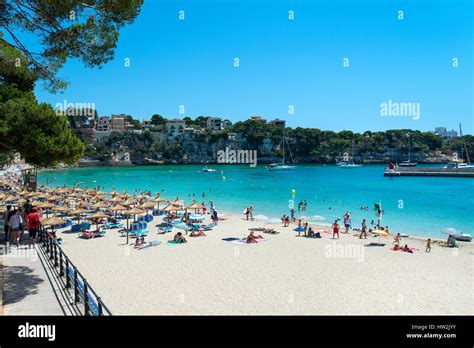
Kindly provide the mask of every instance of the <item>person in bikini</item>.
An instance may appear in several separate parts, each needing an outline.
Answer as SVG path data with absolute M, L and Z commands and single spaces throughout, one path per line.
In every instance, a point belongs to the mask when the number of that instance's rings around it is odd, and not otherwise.
M 249 243 L 257 243 L 258 241 L 258 239 L 262 239 L 264 238 L 260 235 L 255 235 L 253 231 L 252 230 L 247 238 L 246 242 Z

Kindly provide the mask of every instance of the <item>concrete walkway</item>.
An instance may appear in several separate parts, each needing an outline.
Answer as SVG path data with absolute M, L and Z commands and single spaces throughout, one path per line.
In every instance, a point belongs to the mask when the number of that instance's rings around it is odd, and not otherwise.
M 3 234 L 1 234 L 2 241 L 0 245 L 0 283 L 1 287 L 0 294 L 2 306 L 0 313 L 4 315 L 71 315 L 72 311 L 67 299 L 62 295 L 61 286 L 49 267 L 45 267 L 46 261 L 40 251 L 36 249 L 28 249 L 28 245 L 22 245 L 18 248 L 3 244 Z

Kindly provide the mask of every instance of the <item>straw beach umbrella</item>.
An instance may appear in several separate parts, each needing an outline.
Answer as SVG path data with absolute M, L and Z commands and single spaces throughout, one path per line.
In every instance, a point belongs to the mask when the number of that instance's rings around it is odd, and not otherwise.
M 37 204 L 34 205 L 38 208 L 45 209 L 46 217 L 48 217 L 48 214 L 47 209 L 50 209 L 56 206 L 52 204 L 47 202 L 41 202 Z
M 65 221 L 61 219 L 56 217 L 51 217 L 53 218 L 44 218 L 40 219 L 41 225 L 44 226 L 55 226 L 62 225 L 66 222 Z
M 42 226 L 47 227 L 45 226 L 50 226 L 52 231 L 53 234 L 54 232 L 54 227 L 57 226 L 62 225 L 66 222 L 65 221 L 61 219 L 56 217 L 51 217 L 53 218 L 40 219 L 40 222 Z
M 145 213 L 145 211 L 141 209 L 134 207 L 136 208 L 133 208 L 124 212 L 127 214 L 134 215 L 134 221 L 136 220 L 135 217 L 137 214 L 141 214 Z
M 120 203 L 124 200 L 120 198 L 121 197 L 116 196 L 110 199 L 107 200 L 110 202 L 116 203 Z
M 148 210 L 150 209 L 154 209 L 155 207 L 155 203 L 150 201 L 148 202 L 146 202 L 141 205 L 140 208 L 146 210 L 148 215 Z
M 90 207 L 94 204 L 91 202 L 83 201 L 79 201 L 77 204 L 77 206 L 82 207 Z
M 66 206 L 54 206 L 52 209 L 52 210 L 60 212 L 68 212 L 72 210 L 72 209 Z
M 123 202 L 121 202 L 121 205 L 126 206 L 131 206 L 136 204 L 137 202 L 136 200 L 130 199 L 128 200 L 127 200 Z
M 167 200 L 166 199 L 159 196 L 158 196 L 151 201 L 157 203 L 157 209 L 159 212 L 160 208 L 160 203 L 163 202 L 167 202 Z
M 58 195 L 54 195 L 49 197 L 48 196 L 47 201 L 52 202 L 58 201 L 63 199 L 63 197 Z
M 19 200 L 19 197 L 13 196 L 14 195 L 10 195 L 8 196 L 2 200 L 7 203 L 9 202 L 11 203 L 16 201 Z
M 94 196 L 90 199 L 96 202 L 106 199 L 105 198 L 103 195 L 97 195 L 95 196 Z
M 127 237 L 126 241 L 127 245 L 129 242 L 129 215 L 134 215 L 134 221 L 137 214 L 143 214 L 144 212 L 143 210 L 136 208 L 132 208 L 134 209 L 131 209 L 124 212 L 127 214 L 127 227 L 126 231 L 127 231 L 126 239 Z
M 204 206 L 196 203 L 195 202 L 189 206 L 185 207 L 188 209 L 193 209 L 195 210 L 195 214 L 198 209 L 204 209 Z
M 68 215 L 78 216 L 78 224 L 79 224 L 81 216 L 82 215 L 90 213 L 92 211 L 85 209 L 81 208 L 77 208 L 79 209 L 71 210 L 72 211 L 68 212 Z
M 97 209 L 102 209 L 109 208 L 109 206 L 107 204 L 100 202 L 98 203 L 97 203 L 91 206 L 94 208 Z
M 125 211 L 129 209 L 123 206 L 117 205 L 116 205 L 112 207 L 111 206 L 110 210 L 115 211 L 115 219 L 117 216 L 117 212 L 121 211 Z
M 97 210 L 94 214 L 88 217 L 87 218 L 87 219 L 92 221 L 95 222 L 96 226 L 96 231 L 99 231 L 99 220 L 108 218 L 108 215 L 107 215 L 103 212 L 99 210 Z
M 179 207 L 172 205 L 174 204 L 170 204 L 163 209 L 161 210 L 168 212 L 178 211 L 181 210 Z

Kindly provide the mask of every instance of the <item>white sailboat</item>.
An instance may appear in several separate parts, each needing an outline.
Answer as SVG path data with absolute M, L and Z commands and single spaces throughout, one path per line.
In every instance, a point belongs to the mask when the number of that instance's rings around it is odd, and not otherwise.
M 337 166 L 340 168 L 345 169 L 349 169 L 358 168 L 362 166 L 359 164 L 355 164 L 353 160 L 354 148 L 354 141 L 352 141 L 352 155 L 349 161 L 349 157 L 348 159 L 346 154 L 345 157 L 346 158 L 342 161 L 337 163 Z
M 463 141 L 462 145 L 461 146 L 461 152 L 460 159 L 455 159 L 445 165 L 444 168 L 454 168 L 461 169 L 465 168 L 474 169 L 474 164 L 471 164 L 469 155 L 464 138 L 462 132 L 461 124 L 459 124 L 459 127 L 460 137 Z M 464 151 L 466 154 L 466 158 L 467 162 L 464 161 Z
M 291 161 L 293 163 L 294 163 L 290 148 L 284 133 L 284 127 L 283 125 L 282 132 L 282 148 L 283 154 L 281 163 L 272 163 L 266 166 L 267 171 L 268 170 L 290 170 L 296 168 L 296 166 L 287 164 L 285 158 L 285 143 L 287 143 L 287 147 L 290 155 Z
M 399 167 L 413 167 L 417 166 L 417 162 L 411 162 L 411 137 L 408 133 L 409 139 L 409 149 L 408 160 L 406 161 L 404 161 L 398 164 Z

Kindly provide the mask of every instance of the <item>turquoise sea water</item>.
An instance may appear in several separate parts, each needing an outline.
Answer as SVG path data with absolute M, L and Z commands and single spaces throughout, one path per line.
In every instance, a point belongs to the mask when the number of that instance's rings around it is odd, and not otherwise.
M 317 215 L 325 217 L 329 223 L 349 210 L 352 214 L 352 225 L 360 227 L 362 218 L 378 221 L 373 208 L 375 202 L 381 202 L 384 212 L 382 224 L 389 226 L 391 232 L 402 232 L 420 236 L 443 237 L 441 230 L 446 227 L 453 227 L 465 233 L 474 233 L 474 224 L 472 219 L 474 204 L 474 180 L 467 178 L 406 177 L 393 178 L 383 177 L 383 165 L 367 165 L 357 169 L 341 169 L 334 166 L 308 165 L 299 165 L 294 170 L 282 171 L 267 171 L 263 166 L 251 167 L 244 165 L 213 165 L 217 172 L 201 173 L 202 165 L 178 165 L 174 166 L 113 167 L 82 168 L 40 172 L 39 183 L 46 184 L 47 180 L 54 179 L 50 186 L 80 184 L 81 186 L 96 187 L 100 185 L 101 189 L 109 191 L 114 187 L 119 191 L 127 190 L 132 194 L 136 189 L 162 192 L 163 197 L 173 200 L 177 196 L 188 204 L 194 197 L 200 204 L 204 192 L 206 204 L 211 200 L 215 202 L 217 210 L 241 213 L 248 205 L 253 205 L 255 214 L 264 214 L 271 217 L 281 217 L 284 213 L 289 214 L 289 201 L 293 199 L 297 204 L 302 198 L 308 201 L 307 211 L 299 214 L 311 217 Z M 360 206 L 369 206 L 369 211 L 360 210 Z M 295 198 L 291 195 L 295 189 Z

